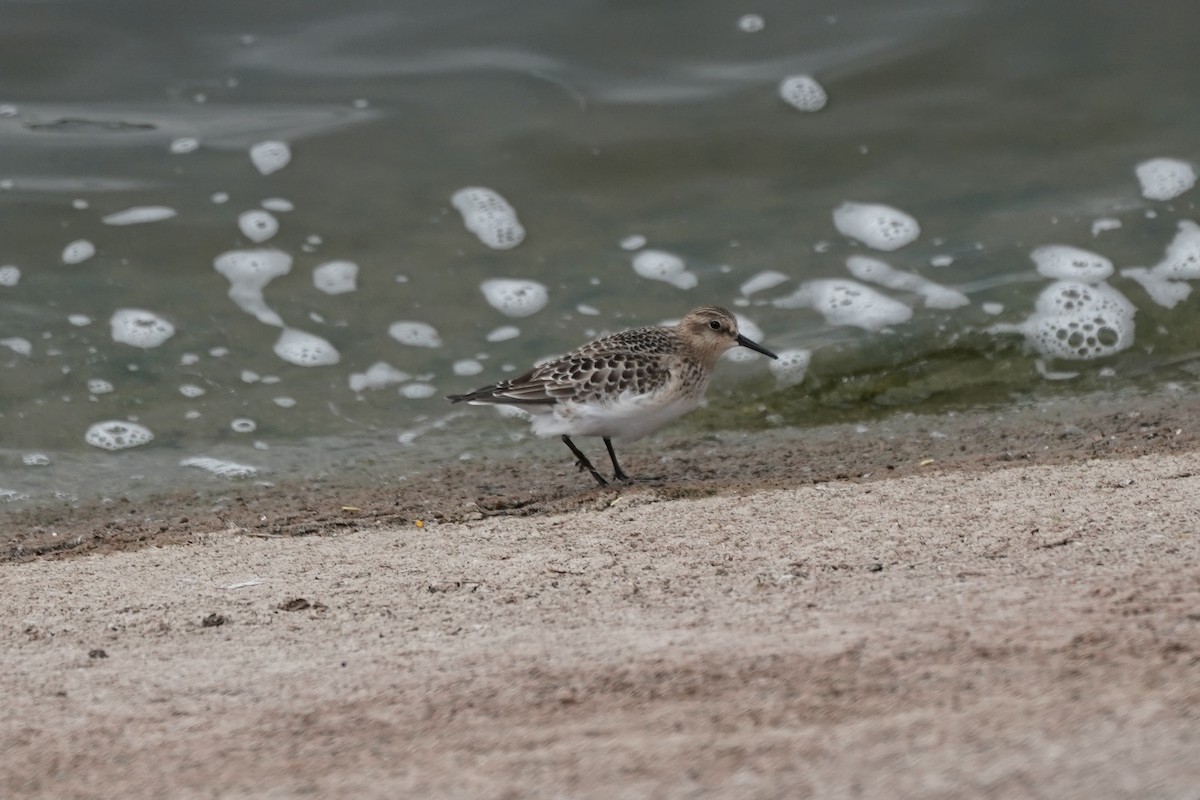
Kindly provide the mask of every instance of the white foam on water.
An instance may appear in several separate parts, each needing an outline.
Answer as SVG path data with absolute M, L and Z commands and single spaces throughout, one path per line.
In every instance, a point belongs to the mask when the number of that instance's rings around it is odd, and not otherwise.
M 402 383 L 411 379 L 411 374 L 395 368 L 385 362 L 379 361 L 371 365 L 364 373 L 352 373 L 349 377 L 349 388 L 355 392 L 361 392 L 368 389 L 373 390 L 381 389 L 393 384 Z
M 261 243 L 275 236 L 279 229 L 279 224 L 276 218 L 266 210 L 251 210 L 242 213 L 238 219 L 238 226 L 244 236 L 255 243 Z
M 810 75 L 795 75 L 784 78 L 779 85 L 778 92 L 781 99 L 788 104 L 801 111 L 808 112 L 818 111 L 825 107 L 828 101 L 827 93 L 823 86 Z
M 892 252 L 916 240 L 920 234 L 920 227 L 916 219 L 904 212 L 884 204 L 869 204 L 846 201 L 832 211 L 835 226 L 843 235 L 857 240 L 874 249 Z
M 180 461 L 180 466 L 199 468 L 219 477 L 238 479 L 252 477 L 258 474 L 258 468 L 252 466 L 210 457 L 189 457 Z
M 358 265 L 350 261 L 339 260 L 325 263 L 318 266 L 313 270 L 313 281 L 315 288 L 329 295 L 336 295 L 355 291 L 357 287 Z
M 77 264 L 87 260 L 96 254 L 95 246 L 88 240 L 80 239 L 70 243 L 64 248 L 61 258 L 64 264 Z
M 544 285 L 535 281 L 518 279 L 490 279 L 482 282 L 480 288 L 488 304 L 507 316 L 517 318 L 529 316 L 543 309 L 548 303 L 548 291 Z
M 581 303 L 575 307 L 576 312 L 582 315 L 590 316 L 599 315 L 600 311 L 593 306 Z
M 1050 380 L 1071 380 L 1077 378 L 1080 373 L 1076 371 L 1054 371 L 1049 369 L 1043 359 L 1039 358 L 1034 361 L 1035 368 L 1039 375 L 1045 379 Z
M 1154 302 L 1168 309 L 1173 308 L 1191 295 L 1192 287 L 1183 281 L 1200 279 L 1200 225 L 1190 220 L 1180 220 L 1176 234 L 1168 245 L 1162 260 L 1152 268 L 1132 267 L 1121 270 L 1121 275 L 1140 284 Z
M 137 423 L 119 420 L 111 420 L 95 423 L 89 427 L 84 438 L 87 444 L 104 450 L 113 451 L 140 446 L 150 442 L 154 437 L 150 429 Z
M 194 384 L 184 384 L 179 386 L 179 391 L 184 397 L 191 398 L 195 398 L 203 395 L 207 392 L 204 388 Z
M 19 283 L 21 275 L 21 271 L 19 267 L 12 265 L 0 266 L 0 286 L 7 287 L 11 287 L 15 286 Z
M 757 14 L 746 14 L 739 18 L 737 24 L 739 29 L 744 32 L 749 33 L 759 32 L 766 26 L 763 17 Z
M 878 284 L 895 290 L 912 292 L 922 296 L 927 308 L 952 309 L 967 305 L 971 302 L 965 294 L 912 273 L 903 272 L 895 269 L 885 262 L 871 257 L 857 255 L 848 257 L 846 262 L 849 272 L 857 279 Z
M 442 346 L 442 341 L 436 329 L 430 324 L 417 321 L 400 321 L 389 326 L 388 330 L 389 336 L 404 345 L 417 347 L 436 348 Z
M 520 335 L 520 330 L 515 326 L 501 326 L 488 333 L 485 338 L 488 342 L 496 343 L 516 338 Z
M 929 262 L 931 266 L 941 268 L 951 266 L 954 262 L 954 257 L 949 255 L 937 255 L 930 258 Z
M 283 360 L 294 365 L 306 367 L 327 366 L 337 364 L 340 360 L 340 355 L 333 345 L 321 337 L 293 328 L 284 328 L 274 345 L 273 350 L 276 355 Z
M 981 304 L 981 310 L 985 313 L 994 316 L 1003 313 L 1005 307 L 1003 304 L 996 302 L 985 302 Z
M 686 264 L 682 258 L 670 252 L 659 250 L 645 250 L 636 254 L 631 261 L 636 274 L 643 278 L 665 282 L 681 289 L 688 290 L 694 288 L 698 283 L 698 277 L 686 269 Z
M 474 359 L 462 359 L 454 362 L 452 369 L 455 375 L 462 376 L 469 376 L 478 374 L 482 372 L 484 368 L 482 363 Z
M 268 140 L 256 144 L 251 147 L 249 152 L 252 163 L 261 174 L 268 175 L 285 167 L 291 161 L 291 151 L 289 146 L 282 141 Z
M 68 319 L 70 324 L 76 327 L 83 327 L 92 324 L 92 318 L 83 314 L 69 314 Z
M 451 203 L 461 214 L 466 228 L 486 246 L 493 249 L 510 249 L 522 243 L 526 233 L 519 221 L 515 210 L 500 194 L 486 187 L 465 187 L 452 194 Z
M 230 250 L 214 259 L 214 268 L 230 282 L 229 296 L 239 307 L 265 324 L 282 327 L 282 318 L 265 304 L 263 289 L 274 279 L 290 272 L 293 258 L 286 253 L 274 249 Z
M 782 387 L 796 385 L 802 382 L 810 365 L 812 354 L 810 350 L 802 349 L 788 349 L 777 352 L 779 359 L 770 361 L 768 366 L 776 381 L 777 386 Z
M 909 321 L 913 313 L 910 307 L 863 284 L 853 281 L 837 279 L 821 279 L 804 283 L 792 295 L 772 301 L 773 305 L 780 308 L 811 308 L 821 314 L 828 324 L 839 326 L 855 326 L 870 331 L 879 331 L 889 326 Z
M 89 393 L 93 395 L 99 395 L 114 392 L 114 387 L 112 383 L 103 379 L 90 379 L 87 383 Z
M 296 406 L 297 402 L 294 398 L 287 396 L 280 396 L 272 399 L 272 401 L 277 407 L 288 409 Z
M 620 241 L 619 246 L 623 249 L 629 251 L 634 251 L 640 249 L 646 245 L 647 241 L 646 236 L 635 234 L 625 237 Z
M 424 383 L 409 383 L 400 387 L 399 394 L 404 397 L 411 399 L 423 399 L 431 397 L 436 394 L 436 388 L 430 384 Z
M 1097 218 L 1092 222 L 1091 229 L 1091 235 L 1096 238 L 1100 233 L 1121 228 L 1122 224 L 1120 220 L 1115 218 Z
M 1152 269 L 1158 274 L 1165 278 L 1183 280 L 1191 280 L 1200 279 L 1200 225 L 1190 220 L 1182 220 L 1178 223 L 1176 235 L 1168 245 L 1163 259 Z
M 1121 276 L 1139 283 L 1153 302 L 1170 310 L 1188 298 L 1192 292 L 1192 288 L 1187 282 L 1168 279 L 1157 273 L 1152 269 L 1141 267 L 1132 267 L 1121 270 Z
M 226 192 L 215 192 L 210 197 L 210 201 L 215 204 L 224 204 L 230 199 L 230 195 Z
M 196 138 L 182 137 L 173 140 L 169 146 L 169 152 L 173 154 L 186 154 L 195 151 L 199 146 L 199 142 Z
M 1047 245 L 1036 248 L 1030 255 L 1039 274 L 1057 280 L 1072 281 L 1093 284 L 1107 280 L 1114 272 L 1113 264 L 1108 258 L 1090 251 L 1066 245 Z
M 28 357 L 32 355 L 32 346 L 30 341 L 21 337 L 9 337 L 0 339 L 0 346 L 5 347 L 20 355 Z
M 49 466 L 52 462 L 49 456 L 43 453 L 29 453 L 22 456 L 22 461 L 25 466 L 39 467 L 44 466 Z
M 178 216 L 176 210 L 167 206 L 136 206 L 103 217 L 102 222 L 107 225 L 122 226 L 160 221 Z
M 116 310 L 110 320 L 111 334 L 113 341 L 144 349 L 150 349 L 159 346 L 176 333 L 174 326 L 164 318 L 148 310 L 131 308 L 125 308 Z
M 787 281 L 790 277 L 778 271 L 766 270 L 759 273 L 742 283 L 739 289 L 740 293 L 744 296 L 748 296 L 757 292 L 773 288 Z
M 230 423 L 230 428 L 234 431 L 240 433 L 249 433 L 254 432 L 257 428 L 257 424 L 253 419 L 247 418 L 235 418 Z
M 1190 190 L 1196 184 L 1196 174 L 1192 165 L 1184 161 L 1168 158 L 1156 158 L 1139 163 L 1134 171 L 1141 186 L 1142 196 L 1147 199 L 1161 201 L 1170 200 Z
M 1004 333 L 1016 331 L 1024 334 L 1028 342 L 1043 355 L 1070 360 L 1086 360 L 1105 357 L 1126 349 L 1133 344 L 1135 307 L 1124 295 L 1106 283 L 1090 284 L 1072 281 L 1057 281 L 1045 288 L 1037 299 L 1034 311 L 1027 320 L 1017 325 L 996 325 L 991 329 L 995 332 Z
M 294 204 L 285 198 L 273 197 L 264 199 L 259 203 L 265 210 L 282 213 L 294 211 Z

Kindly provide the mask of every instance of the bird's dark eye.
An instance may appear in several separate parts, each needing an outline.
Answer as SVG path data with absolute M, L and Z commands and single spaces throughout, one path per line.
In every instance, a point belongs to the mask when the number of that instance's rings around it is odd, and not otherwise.
M 709 328 L 715 331 L 721 329 L 721 325 L 720 321 L 716 320 L 711 320 L 709 323 Z

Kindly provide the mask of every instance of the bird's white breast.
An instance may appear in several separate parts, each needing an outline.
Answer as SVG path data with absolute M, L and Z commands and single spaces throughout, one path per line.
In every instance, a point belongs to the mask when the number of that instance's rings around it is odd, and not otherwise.
M 534 434 L 544 437 L 563 435 L 608 437 L 618 441 L 629 442 L 640 438 L 693 409 L 699 404 L 702 393 L 677 394 L 664 392 L 638 395 L 626 391 L 609 403 L 588 403 L 569 401 L 548 409 L 548 413 L 537 414 L 532 421 Z

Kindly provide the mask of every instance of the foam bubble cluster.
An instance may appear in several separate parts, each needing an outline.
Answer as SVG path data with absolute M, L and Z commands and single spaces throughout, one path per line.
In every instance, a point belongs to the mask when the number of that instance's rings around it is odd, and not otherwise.
M 21 271 L 17 266 L 11 265 L 0 266 L 0 286 L 7 287 L 12 287 L 18 285 L 21 275 Z
M 400 321 L 389 326 L 388 333 L 394 339 L 404 345 L 419 347 L 436 348 L 443 344 L 439 334 L 433 326 L 427 323 L 416 321 Z
M 388 363 L 380 361 L 373 364 L 363 373 L 352 373 L 349 378 L 349 388 L 355 392 L 361 392 L 368 389 L 375 390 L 394 384 L 401 383 L 410 380 L 411 375 L 393 367 Z
M 1048 245 L 1037 248 L 1030 254 L 1039 274 L 1056 280 L 1077 281 L 1082 283 L 1095 284 L 1108 279 L 1115 272 L 1112 262 L 1104 256 L 1082 249 L 1064 245 Z
M 495 343 L 512 339 L 520 336 L 520 330 L 515 326 L 501 326 L 488 333 L 485 338 L 489 342 Z
M 239 215 L 238 222 L 239 228 L 245 237 L 253 242 L 259 243 L 269 240 L 279 231 L 279 224 L 276 218 L 266 210 L 250 210 Z
M 813 112 L 821 110 L 827 103 L 828 98 L 825 89 L 812 77 L 808 75 L 793 75 L 782 80 L 779 86 L 779 96 L 787 103 L 800 111 Z
M 848 270 L 857 279 L 875 283 L 895 290 L 912 292 L 923 297 L 926 307 L 944 309 L 951 309 L 970 304 L 966 295 L 961 292 L 942 285 L 918 275 L 897 270 L 881 260 L 864 256 L 850 256 L 846 262 Z
M 1168 245 L 1163 259 L 1152 268 L 1134 267 L 1121 270 L 1122 276 L 1136 281 L 1144 288 L 1154 302 L 1167 308 L 1172 308 L 1191 294 L 1192 287 L 1182 281 L 1200 279 L 1200 225 L 1190 220 L 1183 220 L 1178 223 L 1178 232 Z
M 870 331 L 877 331 L 890 326 L 908 321 L 913 313 L 910 307 L 863 284 L 853 281 L 834 279 L 821 279 L 804 283 L 792 295 L 774 300 L 773 305 L 780 308 L 811 308 L 821 314 L 828 324 L 839 326 L 855 326 Z
M 113 451 L 135 447 L 148 443 L 154 438 L 152 432 L 146 427 L 137 423 L 118 420 L 111 420 L 96 423 L 89 427 L 84 437 L 87 444 L 105 450 Z
M 916 240 L 920 234 L 920 228 L 916 219 L 904 212 L 884 204 L 867 204 L 847 201 L 833 210 L 833 219 L 835 226 L 843 235 L 857 240 L 874 249 L 886 251 L 896 250 Z
M 548 292 L 545 286 L 535 281 L 516 279 L 491 279 L 483 282 L 480 287 L 485 298 L 491 306 L 507 316 L 517 318 L 529 316 L 543 309 L 548 302 Z
M 89 393 L 95 395 L 110 393 L 114 391 L 114 387 L 112 383 L 103 379 L 90 379 L 87 384 Z
M 313 272 L 313 284 L 319 290 L 330 295 L 335 295 L 356 291 L 359 266 L 353 262 L 340 260 L 324 263 L 315 268 Z
M 283 326 L 282 318 L 266 305 L 262 292 L 270 281 L 289 272 L 292 265 L 292 257 L 282 251 L 271 249 L 229 251 L 220 255 L 214 261 L 214 268 L 230 282 L 229 296 L 240 308 L 266 324 L 277 326 Z
M 61 258 L 65 264 L 77 264 L 87 260 L 96 254 L 95 246 L 88 240 L 80 239 L 70 243 L 64 248 Z
M 788 280 L 788 276 L 780 272 L 771 270 L 767 270 L 757 274 L 743 283 L 739 288 L 740 293 L 744 296 L 748 296 L 757 292 L 773 288 Z
M 760 31 L 765 27 L 765 22 L 762 16 L 757 14 L 746 14 L 739 18 L 737 25 L 742 32 L 752 33 Z
M 1196 182 L 1196 172 L 1190 163 L 1168 158 L 1157 158 L 1138 163 L 1135 172 L 1141 186 L 1141 194 L 1147 199 L 1161 201 L 1170 200 L 1193 188 Z
M 802 382 L 810 365 L 812 354 L 810 350 L 800 349 L 789 349 L 777 352 L 778 359 L 770 361 L 768 366 L 779 387 L 796 385 Z
M 290 146 L 281 141 L 270 140 L 257 143 L 251 147 L 249 152 L 252 163 L 261 174 L 268 175 L 285 167 L 291 160 Z
M 525 230 L 518 220 L 515 209 L 498 193 L 485 187 L 467 187 L 454 192 L 450 202 L 462 215 L 465 227 L 476 236 L 485 246 L 495 249 L 510 249 L 520 244 L 525 236 Z
M 157 347 L 175 334 L 175 328 L 171 323 L 149 310 L 125 308 L 115 311 L 110 321 L 111 334 L 114 341 L 145 349 Z
M 209 457 L 191 457 L 180 460 L 180 466 L 199 468 L 219 477 L 238 479 L 252 477 L 256 475 L 258 471 L 256 467 Z
M 644 250 L 636 254 L 631 261 L 635 273 L 644 278 L 665 282 L 681 289 L 692 289 L 699 283 L 696 275 L 687 270 L 684 259 L 670 252 L 658 250 Z
M 5 347 L 20 355 L 28 357 L 32 355 L 32 345 L 30 341 L 21 337 L 8 337 L 0 339 L 0 346 Z
M 435 387 L 426 383 L 409 383 L 400 387 L 399 394 L 404 397 L 411 399 L 423 399 L 431 397 L 435 395 L 437 391 Z
M 175 209 L 165 206 L 137 206 L 102 217 L 102 222 L 109 225 L 120 226 L 153 222 L 171 218 L 177 215 Z
M 291 328 L 284 328 L 273 347 L 275 354 L 283 360 L 294 365 L 308 367 L 335 365 L 340 359 L 340 355 L 334 346 L 326 340 L 313 334 Z
M 998 332 L 1017 331 L 1024 334 L 1031 345 L 1043 355 L 1071 360 L 1085 360 L 1105 357 L 1121 351 L 1133 345 L 1135 307 L 1119 291 L 1104 283 L 1094 285 L 1070 281 L 1057 281 L 1046 288 L 1038 297 L 1033 314 L 1024 322 L 1016 326 L 998 325 L 992 328 Z

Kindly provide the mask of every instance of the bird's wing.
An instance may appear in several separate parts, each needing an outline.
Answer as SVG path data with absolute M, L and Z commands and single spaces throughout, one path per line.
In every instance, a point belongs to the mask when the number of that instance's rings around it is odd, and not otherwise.
M 670 375 L 666 358 L 613 350 L 598 350 L 593 347 L 571 353 L 535 368 L 520 376 L 482 388 L 468 394 L 451 397 L 456 402 L 492 403 L 522 405 L 550 405 L 571 400 L 587 401 L 619 396 L 626 391 L 642 394 L 653 391 L 669 381 Z

